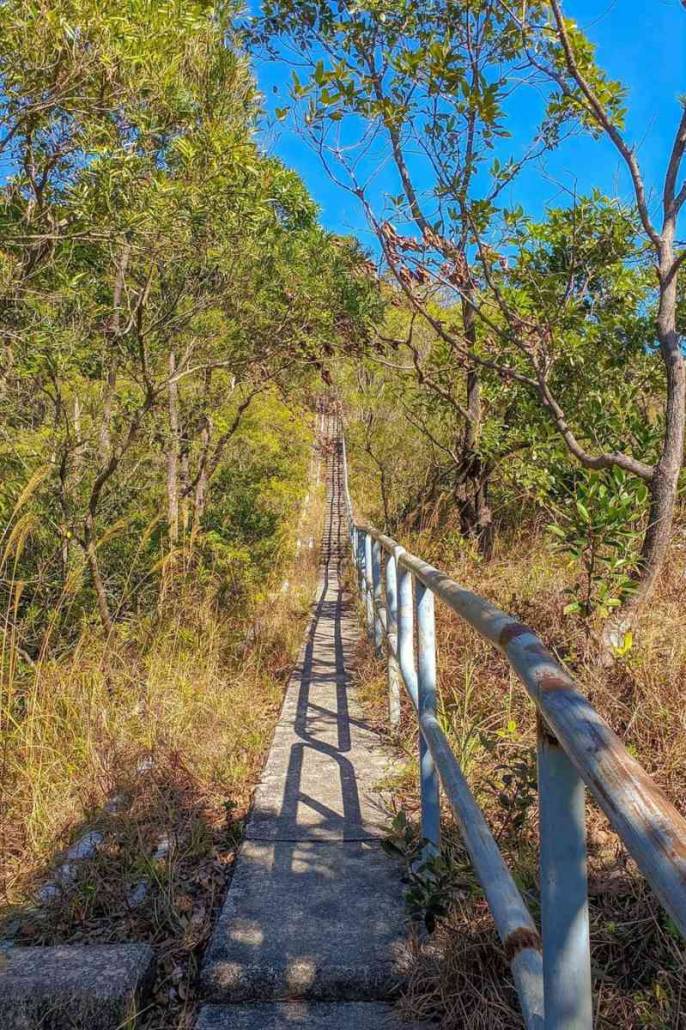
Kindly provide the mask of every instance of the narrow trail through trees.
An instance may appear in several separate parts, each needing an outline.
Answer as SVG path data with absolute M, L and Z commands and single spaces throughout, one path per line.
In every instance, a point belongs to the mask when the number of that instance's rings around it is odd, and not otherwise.
M 348 677 L 357 630 L 353 606 L 341 576 L 346 544 L 342 474 L 342 442 L 336 437 L 334 417 L 324 416 L 320 444 L 327 466 L 327 510 L 319 588 L 311 624 L 288 690 L 227 897 L 204 961 L 201 980 L 206 1004 L 199 1015 L 198 1030 L 236 1027 L 269 1030 L 300 1024 L 312 1028 L 360 1030 L 399 1026 L 388 1003 L 402 977 L 405 925 L 401 867 L 380 848 L 385 816 L 376 786 L 389 769 L 389 757 L 365 722 Z

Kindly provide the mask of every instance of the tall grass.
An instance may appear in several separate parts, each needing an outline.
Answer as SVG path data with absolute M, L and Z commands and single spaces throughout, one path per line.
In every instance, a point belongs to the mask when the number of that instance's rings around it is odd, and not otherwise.
M 317 550 L 303 550 L 298 556 L 298 575 L 289 574 L 289 588 L 283 591 L 277 580 L 267 585 L 265 600 L 231 609 L 222 599 L 221 583 L 205 574 L 201 584 L 181 555 L 164 573 L 168 578 L 158 613 L 121 622 L 107 641 L 97 629 L 84 629 L 74 648 L 64 655 L 45 641 L 38 658 L 33 661 L 18 648 L 18 605 L 23 584 L 13 581 L 5 624 L 0 702 L 1 747 L 0 758 L 0 838 L 2 842 L 0 895 L 6 905 L 27 901 L 59 851 L 86 824 L 97 822 L 109 798 L 125 794 L 129 802 L 145 788 L 145 770 L 180 762 L 202 792 L 239 810 L 244 807 L 270 741 L 283 683 L 298 648 L 316 577 Z M 308 512 L 308 523 L 318 524 L 322 504 L 318 494 Z M 69 603 L 69 584 L 53 620 L 57 623 Z M 288 561 L 278 570 L 280 577 L 290 569 Z
M 289 552 L 259 596 L 245 597 L 232 606 L 222 577 L 195 570 L 193 556 L 179 554 L 164 567 L 158 611 L 119 622 L 107 640 L 98 628 L 86 630 L 66 654 L 50 644 L 51 628 L 36 660 L 17 651 L 19 581 L 12 582 L 3 638 L 0 775 L 0 896 L 7 926 L 28 943 L 132 938 L 152 940 L 158 950 L 158 986 L 145 1027 L 187 1026 L 192 1020 L 192 985 L 198 951 L 210 930 L 213 910 L 221 895 L 249 801 L 271 739 L 284 686 L 300 645 L 316 583 L 319 547 L 294 550 L 295 524 L 287 545 Z M 39 886 L 52 877 L 62 848 L 95 828 L 105 840 L 92 861 L 80 863 L 77 878 L 48 905 L 33 909 Z M 322 488 L 314 492 L 298 532 L 317 541 L 323 512 Z M 146 903 L 133 910 L 129 892 L 143 879 L 149 886 Z M 53 617 L 55 628 L 70 603 L 69 584 Z

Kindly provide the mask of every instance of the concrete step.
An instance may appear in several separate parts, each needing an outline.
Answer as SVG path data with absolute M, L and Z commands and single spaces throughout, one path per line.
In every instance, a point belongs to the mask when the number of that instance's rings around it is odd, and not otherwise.
M 145 944 L 127 943 L 108 945 L 70 945 L 43 947 L 12 947 L 0 953 L 0 1027 L 5 1030 L 110 1030 L 132 1025 L 145 991 L 151 986 L 154 973 L 154 956 L 151 948 Z
M 378 1002 L 348 1002 L 340 1003 L 310 1002 L 284 1002 L 280 1003 L 222 1006 L 208 1005 L 201 1008 L 196 1025 L 196 1030 L 287 1030 L 298 1026 L 313 1030 L 428 1030 L 429 1024 L 401 1022 L 391 1006 Z
M 255 840 L 316 840 L 333 841 L 377 839 L 386 835 L 389 820 L 388 808 L 379 787 L 393 769 L 392 759 L 374 731 L 366 724 L 361 707 L 349 687 L 348 670 L 357 637 L 347 601 L 338 588 L 329 588 L 316 607 L 310 639 L 304 647 L 289 683 L 269 754 L 255 797 L 245 837 Z
M 380 1000 L 392 997 L 404 976 L 406 928 L 400 865 L 383 852 L 378 842 L 274 842 L 247 840 L 241 849 L 225 904 L 214 931 L 201 972 L 204 995 L 209 1001 L 277 1000 L 286 998 Z

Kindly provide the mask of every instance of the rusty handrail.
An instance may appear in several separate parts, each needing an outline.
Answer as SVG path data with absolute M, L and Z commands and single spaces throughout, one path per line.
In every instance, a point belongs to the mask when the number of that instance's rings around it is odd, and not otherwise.
M 341 436 L 350 535 L 361 597 L 365 607 L 368 633 L 379 649 L 382 640 L 389 659 L 389 706 L 392 716 L 398 709 L 396 695 L 400 682 L 406 687 L 418 711 L 421 742 L 422 823 L 424 835 L 438 846 L 436 768 L 459 824 L 512 965 L 527 1026 L 541 1026 L 544 1001 L 546 1027 L 591 1028 L 592 1022 L 588 928 L 584 796 L 584 783 L 682 933 L 686 936 L 686 820 L 640 765 L 532 629 L 402 547 L 398 542 L 354 517 L 348 488 L 345 443 Z M 527 965 L 528 983 L 522 984 L 513 960 L 512 921 L 494 911 L 492 878 L 504 879 L 469 840 L 474 831 L 494 843 L 435 715 L 435 666 L 422 690 L 422 635 L 429 634 L 428 651 L 435 649 L 433 611 L 422 613 L 418 595 L 436 597 L 503 653 L 537 707 L 543 943 L 543 990 L 536 982 L 535 963 Z M 529 952 L 538 945 L 527 932 L 534 925 L 525 918 L 520 919 L 520 945 Z M 413 617 L 417 617 L 419 654 L 415 660 Z

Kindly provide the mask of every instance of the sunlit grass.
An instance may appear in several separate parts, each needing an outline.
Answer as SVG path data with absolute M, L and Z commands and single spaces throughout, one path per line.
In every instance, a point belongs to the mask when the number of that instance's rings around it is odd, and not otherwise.
M 270 741 L 285 680 L 297 652 L 315 585 L 318 549 L 300 551 L 295 575 L 289 564 L 281 563 L 280 576 L 289 575 L 289 590 L 280 589 L 280 579 L 271 584 L 268 600 L 247 613 L 228 610 L 217 602 L 216 583 L 194 584 L 191 572 L 177 577 L 156 614 L 121 623 L 108 641 L 98 631 L 85 631 L 69 655 L 54 657 L 45 652 L 35 663 L 13 657 L 11 633 L 6 633 L 0 717 L 2 721 L 0 838 L 2 842 L 2 897 L 7 906 L 28 901 L 62 846 L 99 818 L 108 799 L 124 793 L 130 806 L 145 790 L 146 770 L 178 763 L 205 798 L 244 809 Z M 322 509 L 321 490 L 309 504 L 306 529 L 316 537 Z

